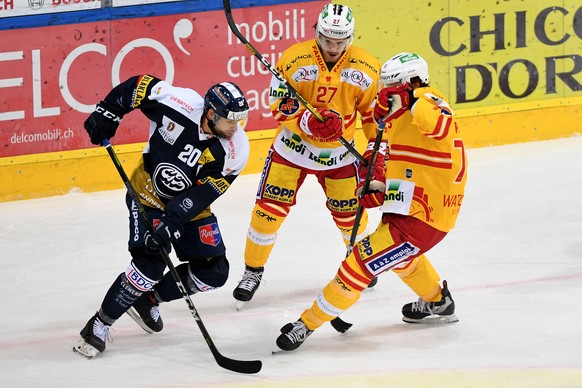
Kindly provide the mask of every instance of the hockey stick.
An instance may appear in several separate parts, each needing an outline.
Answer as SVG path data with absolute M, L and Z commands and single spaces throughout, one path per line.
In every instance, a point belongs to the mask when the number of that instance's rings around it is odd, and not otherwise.
M 370 164 L 367 171 L 363 188 L 360 194 L 361 199 L 369 188 L 374 168 L 374 164 L 376 160 L 378 153 L 379 148 L 381 143 L 386 123 L 385 122 L 381 122 L 378 127 L 375 142 L 373 146 L 371 159 Z M 347 249 L 346 257 L 350 254 L 353 248 L 357 234 L 357 230 L 363 214 L 363 206 L 359 203 L 357 210 L 356 216 L 350 238 L 349 245 Z
M 375 163 L 385 127 L 386 123 L 385 122 L 381 122 L 378 127 L 377 135 L 373 146 L 372 155 L 365 178 L 364 185 L 359 197 L 362 198 L 368 189 L 370 184 L 373 173 Z M 358 203 L 358 206 L 354 223 L 350 238 L 349 244 L 347 248 L 346 257 L 350 255 L 353 249 L 359 226 L 364 209 L 362 205 Z M 337 332 L 344 333 L 354 324 L 342 320 L 339 316 L 330 321 L 330 323 Z
M 160 252 L 176 284 L 188 306 L 190 311 L 198 326 L 218 365 L 226 369 L 236 372 L 250 374 L 257 373 L 261 370 L 262 364 L 261 360 L 245 361 L 231 359 L 224 356 L 217 349 L 203 323 L 174 266 L 169 255 L 163 247 L 160 247 Z M 109 141 L 110 140 L 104 139 L 101 144 L 105 147 L 123 182 L 127 189 L 128 193 L 137 207 L 139 213 L 143 219 L 150 233 L 154 234 L 154 228 L 142 204 L 118 158 Z
M 300 95 L 292 85 L 274 68 L 271 65 L 250 43 L 240 31 L 236 25 L 233 18 L 231 9 L 230 0 L 223 0 L 223 4 L 226 18 L 229 26 L 231 30 L 235 35 L 249 50 L 279 81 L 285 85 L 290 94 L 296 98 L 311 113 L 320 121 L 323 123 L 324 119 L 322 116 L 305 98 Z M 354 146 L 350 143 L 341 135 L 338 139 L 347 150 L 363 164 L 367 165 L 366 161 L 360 153 L 356 150 Z

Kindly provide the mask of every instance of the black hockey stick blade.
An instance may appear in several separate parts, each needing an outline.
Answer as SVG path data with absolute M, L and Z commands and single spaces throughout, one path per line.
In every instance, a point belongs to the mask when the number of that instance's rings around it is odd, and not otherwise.
M 215 354 L 215 359 L 219 366 L 232 371 L 240 373 L 249 374 L 256 374 L 261 370 L 262 366 L 262 362 L 259 360 L 236 360 L 228 358 L 220 354 Z
M 338 317 L 337 317 L 330 321 L 330 323 L 334 329 L 340 333 L 344 333 L 348 331 L 352 326 L 353 324 L 345 321 Z

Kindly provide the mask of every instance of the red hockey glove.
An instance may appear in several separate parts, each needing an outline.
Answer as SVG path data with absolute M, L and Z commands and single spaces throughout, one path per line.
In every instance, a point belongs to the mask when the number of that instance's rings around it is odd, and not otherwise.
M 363 195 L 359 195 L 359 203 L 365 208 L 374 208 L 380 206 L 384 203 L 386 187 L 385 183 L 380 181 L 375 180 L 371 181 L 367 191 Z M 363 180 L 358 186 L 355 193 L 361 192 L 365 183 Z
M 380 144 L 375 162 L 373 168 L 371 180 L 385 181 L 385 168 L 387 145 L 385 141 L 382 141 Z M 358 176 L 363 182 L 366 178 L 368 170 L 368 166 L 370 165 L 373 154 L 373 150 L 375 139 L 370 139 L 368 145 L 362 156 L 366 161 L 368 165 L 359 164 L 358 169 Z
M 359 197 L 360 204 L 366 208 L 372 208 L 377 207 L 383 204 L 386 186 L 385 169 L 386 154 L 387 146 L 385 142 L 381 142 L 377 154 L 376 158 L 372 167 L 372 172 L 368 189 L 363 193 L 363 191 L 369 167 L 372 161 L 374 142 L 375 144 L 375 139 L 370 140 L 366 149 L 363 155 L 364 159 L 367 161 L 368 165 L 360 164 L 358 168 L 358 175 L 361 180 L 356 189 L 355 195 Z
M 382 121 L 387 122 L 397 118 L 404 114 L 410 107 L 410 83 L 404 83 L 397 86 L 384 88 L 378 94 L 376 98 L 376 103 L 374 109 L 374 117 L 376 122 L 379 123 Z
M 318 141 L 327 142 L 337 141 L 343 135 L 343 126 L 342 119 L 339 113 L 335 112 L 335 111 L 323 108 L 319 108 L 315 109 L 324 117 L 324 122 L 321 121 L 308 110 L 303 111 L 298 118 L 300 128 L 310 137 Z

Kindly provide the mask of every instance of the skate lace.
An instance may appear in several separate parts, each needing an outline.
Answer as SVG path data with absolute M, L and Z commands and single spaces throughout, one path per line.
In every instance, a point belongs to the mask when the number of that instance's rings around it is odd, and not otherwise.
M 238 286 L 238 288 L 240 288 L 244 289 L 248 291 L 252 291 L 261 281 L 262 277 L 262 273 L 245 270 L 245 273 L 244 273 L 241 281 Z
M 92 329 L 94 335 L 100 339 L 104 342 L 107 342 L 112 343 L 112 337 L 110 333 L 110 326 L 103 323 L 98 319 L 95 319 Z
M 294 322 L 293 324 L 294 326 L 292 330 L 284 334 L 294 343 L 299 342 L 303 342 L 307 336 L 308 336 L 309 332 L 304 324 L 300 322 Z
M 157 322 L 159 319 L 160 315 L 160 311 L 158 307 L 156 306 L 152 306 L 150 309 L 150 315 L 155 322 Z
M 418 301 L 412 303 L 412 304 L 411 308 L 413 312 L 419 311 L 417 312 L 424 312 L 428 313 L 432 315 L 433 314 L 433 310 L 432 310 L 434 303 L 432 302 L 427 302 L 425 301 L 421 298 L 419 298 Z
M 147 296 L 147 301 L 148 299 L 150 306 L 151 304 L 149 311 L 151 317 L 156 323 L 160 317 L 160 311 L 158 305 L 158 303 L 155 298 L 150 292 Z

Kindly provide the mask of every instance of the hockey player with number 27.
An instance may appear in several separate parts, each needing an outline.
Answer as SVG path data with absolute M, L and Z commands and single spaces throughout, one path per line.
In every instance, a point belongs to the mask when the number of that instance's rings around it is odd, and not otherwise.
M 326 205 L 347 246 L 350 240 L 358 204 L 354 191 L 357 185 L 355 158 L 338 140 L 342 134 L 346 141 L 353 142 L 357 114 L 360 114 L 363 130 L 368 139 L 376 134 L 377 127 L 374 122 L 372 105 L 376 95 L 380 64 L 371 54 L 351 44 L 354 37 L 354 18 L 350 8 L 339 4 L 326 4 L 319 16 L 315 30 L 316 38 L 295 44 L 284 51 L 276 66 L 278 71 L 298 93 L 315 108 L 324 118 L 322 122 L 287 92 L 286 86 L 273 76 L 269 89 L 272 113 L 279 125 L 266 159 L 247 235 L 244 256 L 246 266 L 242 279 L 233 292 L 238 308 L 250 301 L 260 285 L 266 263 L 275 243 L 279 229 L 296 202 L 296 196 L 307 175 L 314 175 L 327 196 Z M 363 214 L 358 230 L 357 240 L 367 235 L 367 214 Z
M 376 100 L 374 115 L 378 122 L 385 122 L 390 149 L 389 159 L 383 151 L 379 153 L 374 166 L 370 188 L 359 200 L 367 208 L 379 208 L 383 214 L 379 225 L 375 232 L 356 244 L 353 251 L 341 264 L 333 280 L 323 289 L 310 308 L 302 313 L 299 320 L 284 325 L 276 342 L 279 348 L 286 351 L 297 349 L 314 330 L 341 314 L 356 302 L 372 278 L 388 271 L 396 273 L 419 297 L 418 301 L 404 305 L 402 311 L 404 321 L 410 323 L 449 323 L 459 321 L 455 315 L 455 305 L 445 281 L 440 284 L 440 277 L 424 254 L 441 241 L 454 226 L 461 207 L 467 175 L 467 161 L 462 138 L 452 109 L 444 95 L 438 90 L 429 86 L 428 64 L 419 56 L 411 53 L 402 53 L 386 61 L 381 70 L 381 88 Z M 364 177 L 367 169 L 360 169 L 359 174 Z M 363 186 L 363 182 L 358 189 L 358 195 Z
M 129 249 L 131 261 L 126 270 L 116 277 L 106 294 L 99 309 L 80 332 L 81 338 L 73 350 L 80 355 L 90 358 L 105 350 L 111 325 L 126 312 L 148 333 L 159 332 L 164 327 L 157 304 L 183 298 L 176 282 L 169 272 L 164 275 L 166 265 L 160 248 L 169 253 L 173 245 L 177 257 L 182 263 L 175 268 L 188 294 L 211 291 L 224 285 L 228 277 L 229 267 L 225 247 L 215 215 L 211 212 L 210 205 L 227 190 L 247 163 L 250 147 L 244 128 L 248 115 L 249 106 L 241 90 L 233 83 L 223 82 L 210 87 L 203 98 L 194 90 L 174 86 L 151 75 L 134 76 L 115 87 L 96 108 L 84 123 L 93 144 L 101 144 L 102 140 L 113 137 L 123 116 L 137 108 L 150 120 L 149 138 L 141 160 L 131 176 L 131 183 L 155 229 L 151 235 L 130 195 L 125 196 L 129 214 Z

